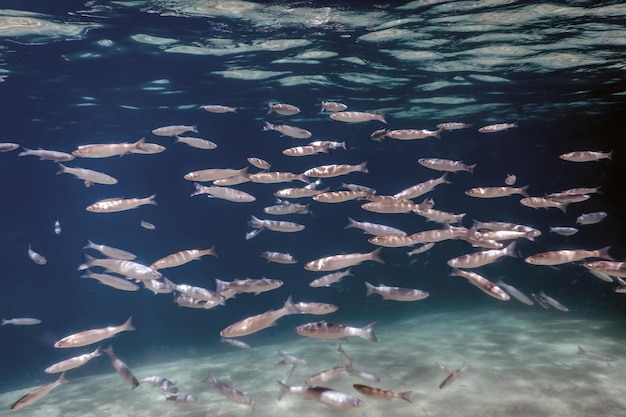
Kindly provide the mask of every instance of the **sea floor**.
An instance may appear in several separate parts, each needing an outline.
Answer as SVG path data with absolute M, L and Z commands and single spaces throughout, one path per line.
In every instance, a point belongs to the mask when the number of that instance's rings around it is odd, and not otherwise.
M 342 364 L 337 341 L 298 338 L 276 345 L 268 345 L 203 357 L 183 358 L 174 361 L 131 368 L 138 378 L 159 375 L 177 383 L 181 393 L 197 395 L 198 401 L 192 404 L 166 402 L 159 389 L 144 385 L 132 390 L 113 369 L 106 375 L 74 379 L 58 388 L 34 404 L 19 410 L 9 411 L 10 405 L 31 389 L 0 394 L 0 415 L 39 417 L 109 417 L 114 416 L 153 417 L 257 416 L 296 415 L 300 417 L 351 415 L 355 416 L 514 417 L 623 417 L 626 409 L 626 335 L 618 321 L 590 319 L 575 314 L 547 311 L 506 313 L 496 310 L 473 310 L 420 315 L 409 318 L 381 321 L 376 330 L 379 343 L 354 338 L 341 342 L 343 349 L 353 359 L 355 368 L 379 376 L 380 383 L 365 382 L 345 374 L 322 385 L 348 393 L 362 399 L 363 407 L 339 411 L 298 395 L 288 395 L 278 402 L 276 380 L 282 380 L 289 367 L 276 367 L 278 349 L 307 360 L 310 365 L 297 367 L 290 383 L 296 386 L 318 371 Z M 225 383 L 249 394 L 257 402 L 254 408 L 234 403 L 222 396 L 216 388 L 203 381 L 210 372 Z M 352 388 L 352 384 L 364 384 L 398 392 L 411 390 L 412 404 L 400 399 L 388 401 L 365 398 Z M 444 389 L 437 388 L 448 374 L 439 366 L 457 369 L 464 363 L 469 367 L 463 377 Z M 619 357 L 616 362 L 602 362 L 577 353 L 579 344 L 586 350 Z

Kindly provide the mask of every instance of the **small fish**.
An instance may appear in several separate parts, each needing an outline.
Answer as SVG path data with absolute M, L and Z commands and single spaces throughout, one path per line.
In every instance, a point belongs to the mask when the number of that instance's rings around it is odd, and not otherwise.
M 560 311 L 567 312 L 570 310 L 558 301 L 553 298 L 548 296 L 542 291 L 539 294 L 543 299 L 545 301 L 551 306 L 556 309 Z
M 339 307 L 333 304 L 313 302 L 299 302 L 295 304 L 296 308 L 303 314 L 323 315 L 331 313 L 337 311 Z
M 435 158 L 418 158 L 418 163 L 423 166 L 435 170 L 449 172 L 467 171 L 473 174 L 475 168 L 478 164 L 469 165 L 462 163 L 464 162 L 445 159 Z
M 86 209 L 87 211 L 95 213 L 108 213 L 124 211 L 134 209 L 143 205 L 157 205 L 155 200 L 156 194 L 150 196 L 145 198 L 132 198 L 128 199 L 116 198 L 106 199 L 98 201 L 90 205 Z
M 566 161 L 575 162 L 589 162 L 598 161 L 602 159 L 607 159 L 612 160 L 612 151 L 607 152 L 595 151 L 577 151 L 573 152 L 565 153 L 559 156 L 559 158 Z
M 48 367 L 44 371 L 47 373 L 57 373 L 62 372 L 82 366 L 94 358 L 102 355 L 102 350 L 100 346 L 90 353 L 85 354 L 67 359 L 54 364 Z
M 157 227 L 153 224 L 149 222 L 142 220 L 140 222 L 140 226 L 148 230 L 155 230 L 156 228 Z
M 511 296 L 517 300 L 527 305 L 534 305 L 533 301 L 519 290 L 511 285 L 504 283 L 501 279 L 494 284 L 503 289 Z
M 148 377 L 144 378 L 139 381 L 142 384 L 146 383 L 156 388 L 160 388 L 162 391 L 167 392 L 173 394 L 178 394 L 179 389 L 174 383 L 167 379 L 159 376 Z
M 30 155 L 37 156 L 42 159 L 56 161 L 56 162 L 71 161 L 76 157 L 74 155 L 63 152 L 42 149 L 34 150 L 23 148 L 23 151 L 18 154 L 18 156 L 26 156 Z
M 468 128 L 470 128 L 474 126 L 471 124 L 456 122 L 445 122 L 447 123 L 442 123 L 435 126 L 439 129 L 450 131 Z
M 112 365 L 116 370 L 121 377 L 130 384 L 133 389 L 139 386 L 139 382 L 130 369 L 127 365 L 114 354 L 112 346 L 107 346 L 109 347 L 101 349 L 110 357 Z
M 300 109 L 294 105 L 283 103 L 268 104 L 268 114 L 274 112 L 278 114 L 283 115 L 289 116 L 294 115 L 300 113 Z
M 132 324 L 132 317 L 129 317 L 124 324 L 117 326 L 110 326 L 103 328 L 92 329 L 76 333 L 63 338 L 55 343 L 54 344 L 54 348 L 69 348 L 85 346 L 102 341 L 103 340 L 114 337 L 118 333 L 126 331 L 134 331 L 135 329 Z
M 237 112 L 237 107 L 232 107 L 221 105 L 204 105 L 206 106 L 202 106 L 202 109 L 209 112 L 214 113 L 220 114 L 221 113 Z
M 245 240 L 249 240 L 255 237 L 265 229 L 261 228 L 258 228 L 260 229 L 254 229 L 250 231 L 245 234 Z
M 349 395 L 342 392 L 323 387 L 307 385 L 290 386 L 280 381 L 277 381 L 280 390 L 277 399 L 279 400 L 288 394 L 299 394 L 311 399 L 319 402 L 329 407 L 339 409 L 345 409 L 361 407 L 363 403 L 360 399 Z
M 61 226 L 59 220 L 56 220 L 54 224 L 54 232 L 56 235 L 60 235 L 62 230 L 61 231 Z
M 385 400 L 389 400 L 395 398 L 402 399 L 410 403 L 412 403 L 409 397 L 412 391 L 407 391 L 398 393 L 391 391 L 360 384 L 354 384 L 353 387 L 355 389 L 360 393 L 369 398 Z
M 332 120 L 344 122 L 349 123 L 355 123 L 371 121 L 376 120 L 386 124 L 385 115 L 366 112 L 346 111 L 341 111 L 339 112 L 335 112 L 329 115 Z
M 216 257 L 218 257 L 215 251 L 215 244 L 213 246 L 207 249 L 193 249 L 180 251 L 164 257 L 154 262 L 149 267 L 154 270 L 176 267 L 201 258 L 206 255 L 210 255 Z
M 506 247 L 502 249 L 496 249 L 472 253 L 451 259 L 447 262 L 450 267 L 455 268 L 475 268 L 492 263 L 504 256 L 517 257 L 515 250 L 516 242 L 512 242 Z
M 185 174 L 183 178 L 189 181 L 200 182 L 205 182 L 218 180 L 240 175 L 247 176 L 249 167 L 247 166 L 241 169 L 219 168 L 213 168 L 194 171 Z
M 470 189 L 464 192 L 465 194 L 472 197 L 483 198 L 495 198 L 519 194 L 525 197 L 529 197 L 527 192 L 528 186 L 520 187 L 512 187 L 504 186 L 502 187 L 479 187 Z
M 304 139 L 309 139 L 313 134 L 309 131 L 298 127 L 287 125 L 275 125 L 265 121 L 262 131 L 268 131 L 272 130 L 280 132 L 282 135 L 289 136 L 293 138 Z
M 427 243 L 423 244 L 419 247 L 407 252 L 407 255 L 410 257 L 414 255 L 422 253 L 427 251 L 431 249 L 435 244 L 434 242 L 429 242 L 431 243 Z
M 284 354 L 283 352 L 279 350 L 278 353 L 281 357 L 281 361 L 277 362 L 275 366 L 289 365 L 296 366 L 307 366 L 309 365 L 307 361 L 303 359 L 298 358 L 294 356 Z
M 520 200 L 521 204 L 527 207 L 534 208 L 548 208 L 552 207 L 560 209 L 564 213 L 566 213 L 566 210 L 569 203 L 567 202 L 559 202 L 548 198 L 538 197 L 525 197 Z
M 299 261 L 289 253 L 284 253 L 268 251 L 260 253 L 260 256 L 266 259 L 270 262 L 273 262 L 283 264 L 294 264 Z
M 232 346 L 236 347 L 240 349 L 250 349 L 251 347 L 250 345 L 240 340 L 231 338 L 223 338 L 223 337 L 219 340 Z
M 263 228 L 272 231 L 290 233 L 301 231 L 305 229 L 305 226 L 299 223 L 282 221 L 260 219 L 254 216 L 251 216 L 251 219 L 248 223 L 251 227 L 256 228 Z
M 416 289 L 384 286 L 385 285 L 375 286 L 366 281 L 364 281 L 367 291 L 366 296 L 377 294 L 381 295 L 385 300 L 406 301 L 415 301 L 424 299 L 430 296 L 428 292 Z
M 478 129 L 479 132 L 484 133 L 492 133 L 507 130 L 513 128 L 518 127 L 518 123 L 499 123 L 497 124 L 496 124 L 484 126 Z
M 82 248 L 85 249 L 93 249 L 98 251 L 107 257 L 122 260 L 132 260 L 136 259 L 136 255 L 127 251 L 109 246 L 95 243 L 90 240 L 89 239 L 87 245 Z
M 504 181 L 506 185 L 511 186 L 515 184 L 517 179 L 516 175 L 510 174 L 508 174 L 505 179 Z
M 113 185 L 119 181 L 117 179 L 107 174 L 101 172 L 83 168 L 75 167 L 68 167 L 58 162 L 59 170 L 56 175 L 67 173 L 73 175 L 77 178 L 83 180 L 86 187 L 89 187 L 94 184 Z
M 578 346 L 578 349 L 577 354 L 579 355 L 583 355 L 589 358 L 590 359 L 605 362 L 612 362 L 617 361 L 620 359 L 614 356 L 613 356 L 590 351 L 586 351 L 580 346 Z
M 274 325 L 278 319 L 279 319 L 287 315 L 302 313 L 294 305 L 290 296 L 283 305 L 283 307 L 277 310 L 272 310 L 253 316 L 248 317 L 233 324 L 227 327 L 220 332 L 220 336 L 228 338 L 239 337 L 255 333 L 269 327 Z
M 194 395 L 188 394 L 178 394 L 180 395 L 176 395 L 168 396 L 166 397 L 166 401 L 181 403 L 195 403 L 198 401 L 198 397 Z
M 548 301 L 542 295 L 534 293 L 531 293 L 531 295 L 540 306 L 545 309 L 550 309 L 551 307 L 550 303 L 548 303 Z
M 202 287 L 195 286 L 184 284 L 174 284 L 175 290 L 182 294 L 192 298 L 197 299 L 204 300 L 210 302 L 216 302 L 220 303 L 224 301 L 224 297 L 216 292 L 207 289 Z
M 441 367 L 447 372 L 449 372 L 449 375 L 443 380 L 439 386 L 439 389 L 443 389 L 449 386 L 453 383 L 458 379 L 463 376 L 463 374 L 468 368 L 466 364 L 463 364 L 462 367 L 454 371 L 450 370 L 447 368 Z
M 562 250 L 540 253 L 526 258 L 524 262 L 534 265 L 557 265 L 584 260 L 588 258 L 599 258 L 613 261 L 614 259 L 609 254 L 611 247 L 609 246 L 595 250 L 585 250 L 581 249 L 569 250 Z
M 16 410 L 25 407 L 34 403 L 48 394 L 55 388 L 61 385 L 69 382 L 69 380 L 65 378 L 65 373 L 62 373 L 57 380 L 53 382 L 34 389 L 25 395 L 23 396 L 10 406 L 10 410 Z
M 100 259 L 85 255 L 86 261 L 77 268 L 79 270 L 84 270 L 94 266 L 99 266 L 118 274 L 135 279 L 142 280 L 153 280 L 160 279 L 163 274 L 145 265 L 132 261 L 109 258 Z
M 476 286 L 484 292 L 489 295 L 497 299 L 502 301 L 506 301 L 510 300 L 510 296 L 503 290 L 495 284 L 484 277 L 474 272 L 457 269 L 453 269 L 453 272 L 449 275 L 463 277 L 469 280 L 472 284 Z
M 254 202 L 257 198 L 243 191 L 232 188 L 221 186 L 204 186 L 194 181 L 195 190 L 190 196 L 194 196 L 207 193 L 208 197 L 220 199 L 237 203 L 243 203 Z
M 16 143 L 2 142 L 4 143 L 0 143 L 0 152 L 6 152 L 14 150 L 20 147 L 20 145 Z
M 253 407 L 256 405 L 255 401 L 247 394 L 232 387 L 220 381 L 210 374 L 204 382 L 208 382 L 215 386 L 225 397 L 236 403 L 246 405 Z
M 323 112 L 323 111 L 334 112 L 338 112 L 346 110 L 349 107 L 343 103 L 339 102 L 326 101 L 322 101 L 321 103 L 321 107 L 320 111 Z
M 401 236 L 407 236 L 407 233 L 399 229 L 389 226 L 375 223 L 365 222 L 360 222 L 348 217 L 348 225 L 343 228 L 345 229 L 352 228 L 356 228 L 361 230 L 366 233 L 376 236 L 388 236 L 392 235 Z
M 579 229 L 572 227 L 550 227 L 548 232 L 558 234 L 564 236 L 571 236 L 577 233 Z
M 372 261 L 383 264 L 386 263 L 379 257 L 382 248 L 380 248 L 368 253 L 355 253 L 334 255 L 321 258 L 311 261 L 304 265 L 304 269 L 311 271 L 333 271 L 354 266 L 366 261 Z
M 177 125 L 169 125 L 171 126 L 166 126 L 154 129 L 152 131 L 153 134 L 159 136 L 178 136 L 182 134 L 187 132 L 191 132 L 198 133 L 197 126 Z
M 347 371 L 347 366 L 337 366 L 332 368 L 326 369 L 316 373 L 308 378 L 304 382 L 305 384 L 310 385 L 328 381 L 336 378 L 340 376 L 340 374 Z
M 588 225 L 595 224 L 600 222 L 606 218 L 608 214 L 605 212 L 595 212 L 591 213 L 588 213 L 578 216 L 576 220 L 576 224 L 581 225 Z
M 8 325 L 22 326 L 27 325 L 36 325 L 41 323 L 42 321 L 40 319 L 32 318 L 14 318 L 12 319 L 2 319 L 1 326 Z
M 40 265 L 44 265 L 47 263 L 47 259 L 43 256 L 33 250 L 32 251 L 31 245 L 29 245 L 28 250 L 28 255 L 29 257 L 35 264 Z
M 295 328 L 296 333 L 302 336 L 321 339 L 344 339 L 350 336 L 355 336 L 373 342 L 377 342 L 377 338 L 374 332 L 374 329 L 378 322 L 373 322 L 366 326 L 360 328 L 338 323 L 330 323 L 323 321 L 303 324 Z
M 84 158 L 105 158 L 113 156 L 120 156 L 135 152 L 132 151 L 150 150 L 145 142 L 145 138 L 142 138 L 134 143 L 123 142 L 125 143 L 101 144 L 91 144 L 79 146 L 76 150 L 72 151 L 72 155 Z
M 389 131 L 388 129 L 380 129 L 371 133 L 370 138 L 374 141 L 380 142 L 381 141 L 384 139 Z
M 257 168 L 264 170 L 268 170 L 271 168 L 271 164 L 264 160 L 260 158 L 256 157 L 251 157 L 247 158 L 247 160 L 250 164 Z
M 217 148 L 217 144 L 211 141 L 204 139 L 193 137 L 186 137 L 176 136 L 175 143 L 182 143 L 186 144 L 191 147 L 199 149 L 207 150 L 211 150 Z
M 328 287 L 332 284 L 338 282 L 343 278 L 347 276 L 353 276 L 350 268 L 344 271 L 340 271 L 325 275 L 310 282 L 309 285 L 311 287 Z
M 283 285 L 283 281 L 264 278 L 259 279 L 245 279 L 235 280 L 228 282 L 222 280 L 216 279 L 216 292 L 220 294 L 228 289 L 233 290 L 239 293 L 253 293 L 256 295 L 279 288 Z
M 360 164 L 355 165 L 343 164 L 337 164 L 325 165 L 312 168 L 305 171 L 304 175 L 308 177 L 321 178 L 330 178 L 345 175 L 354 172 L 368 173 L 367 165 L 367 161 L 365 161 Z

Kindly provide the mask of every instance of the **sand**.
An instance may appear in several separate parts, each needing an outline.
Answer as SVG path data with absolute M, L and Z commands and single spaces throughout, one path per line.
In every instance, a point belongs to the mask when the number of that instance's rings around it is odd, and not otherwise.
M 31 389 L 0 394 L 1 415 L 45 417 L 175 416 L 179 417 L 238 416 L 273 417 L 277 415 L 307 417 L 335 416 L 341 414 L 358 416 L 571 417 L 623 417 L 626 406 L 626 355 L 620 321 L 589 319 L 578 314 L 535 310 L 508 312 L 485 309 L 416 315 L 410 318 L 381 320 L 376 331 L 379 342 L 374 343 L 354 338 L 341 342 L 343 349 L 353 358 L 355 368 L 377 375 L 381 383 L 365 382 L 345 374 L 322 385 L 362 398 L 363 406 L 357 409 L 337 410 L 297 395 L 289 395 L 277 402 L 277 380 L 283 379 L 288 367 L 274 367 L 278 359 L 277 350 L 306 359 L 310 366 L 297 368 L 290 383 L 298 385 L 315 372 L 342 364 L 337 349 L 339 341 L 317 340 L 288 335 L 280 345 L 268 345 L 203 357 L 173 358 L 169 361 L 131 368 L 138 378 L 159 375 L 176 382 L 181 393 L 197 395 L 198 403 L 186 404 L 166 402 L 159 389 L 144 384 L 134 390 L 111 368 L 111 374 L 73 379 L 71 371 L 67 375 L 71 383 L 61 386 L 35 404 L 16 411 L 8 410 L 9 406 Z M 222 396 L 216 388 L 202 381 L 209 373 L 252 396 L 257 404 L 254 408 L 234 403 Z M 369 399 L 357 393 L 352 387 L 356 382 L 399 392 L 411 390 L 413 404 L 397 399 L 390 401 Z M 464 362 L 469 367 L 464 376 L 445 389 L 437 388 L 447 374 L 439 365 L 454 369 L 460 368 Z M 587 350 L 617 356 L 620 360 L 608 363 L 577 355 L 578 344 Z

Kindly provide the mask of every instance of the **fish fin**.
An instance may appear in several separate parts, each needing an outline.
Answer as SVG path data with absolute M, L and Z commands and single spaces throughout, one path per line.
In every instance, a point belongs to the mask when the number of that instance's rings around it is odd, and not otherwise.
M 283 307 L 285 310 L 287 314 L 299 314 L 302 312 L 301 311 L 297 309 L 297 307 L 293 304 L 291 294 L 286 301 Z
M 404 391 L 406 392 L 402 392 L 398 393 L 399 397 L 400 398 L 406 401 L 407 401 L 412 404 L 413 403 L 409 397 L 412 392 L 413 391 Z
M 366 281 L 364 281 L 364 283 L 366 287 L 366 296 L 370 296 L 370 295 L 374 294 L 374 289 L 375 287 L 370 283 Z
M 132 331 L 136 330 L 132 323 L 132 316 L 130 316 L 122 326 L 124 332 L 125 331 Z
M 360 164 L 359 165 L 359 172 L 365 173 L 369 173 L 369 172 L 367 168 L 367 162 L 369 161 L 365 161 Z
M 437 139 L 441 139 L 441 133 L 442 133 L 444 129 L 440 129 L 436 130 L 434 134 Z
M 0 326 L 4 326 L 4 325 L 8 324 L 8 320 L 7 320 L 3 318 L 2 319 L 2 324 L 1 322 Z
M 279 401 L 286 395 L 291 392 L 291 387 L 288 385 L 278 380 L 276 381 L 279 386 L 279 391 L 277 395 L 277 400 Z
M 265 131 L 274 130 L 274 125 L 268 122 L 264 122 L 264 124 L 262 128 L 262 131 Z
M 344 227 L 344 229 L 353 228 L 355 228 L 357 223 L 355 220 L 349 217 L 348 218 L 348 225 Z
M 63 163 L 57 162 L 59 169 L 56 173 L 56 175 L 62 174 L 66 172 L 66 168 L 68 168 L 62 164 Z
M 586 353 L 580 345 L 578 345 L 578 349 L 577 354 L 581 355 L 580 354 L 584 355 Z
M 361 329 L 363 334 L 362 333 L 361 337 L 368 341 L 377 342 L 378 340 L 374 332 L 374 328 L 376 327 L 377 323 L 378 322 L 372 322 L 366 326 Z
M 379 257 L 381 250 L 382 252 L 382 247 L 380 247 L 374 250 L 375 251 L 370 252 L 370 260 L 383 264 L 385 264 L 385 261 Z
M 615 260 L 611 255 L 610 257 L 609 252 L 611 248 L 611 246 L 608 246 L 603 248 L 598 251 L 598 257 L 604 259 L 611 261 L 615 261 Z
M 85 261 L 83 264 L 79 265 L 78 270 L 83 270 L 88 269 L 91 265 L 92 262 L 98 258 L 96 258 L 87 254 L 85 254 L 84 257 L 85 257 Z
M 467 168 L 469 168 L 468 171 L 469 172 L 472 174 L 474 173 L 474 170 L 477 165 L 478 164 L 474 164 L 472 165 L 471 165 Z
M 148 197 L 148 203 L 152 205 L 158 205 L 156 201 L 155 200 L 157 194 L 156 193 Z

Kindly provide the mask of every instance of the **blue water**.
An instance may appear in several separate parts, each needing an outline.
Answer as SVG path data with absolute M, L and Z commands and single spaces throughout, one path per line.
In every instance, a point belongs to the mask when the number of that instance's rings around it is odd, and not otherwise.
M 84 144 L 135 141 L 142 137 L 168 147 L 162 154 L 75 160 L 67 164 L 106 172 L 119 179 L 118 185 L 86 187 L 70 175 L 56 175 L 56 164 L 14 151 L 0 154 L 2 233 L 0 311 L 2 317 L 39 317 L 41 326 L 0 328 L 0 391 L 43 378 L 42 369 L 65 356 L 51 345 L 62 336 L 84 329 L 119 324 L 132 315 L 138 332 L 117 337 L 115 350 L 124 350 L 129 361 L 186 349 L 219 350 L 219 330 L 242 318 L 281 306 L 285 299 L 330 302 L 342 306 L 331 320 L 352 320 L 363 324 L 385 317 L 490 306 L 504 311 L 520 306 L 492 299 L 457 277 L 450 277 L 446 260 L 474 250 L 464 241 L 444 242 L 409 263 L 404 249 L 383 249 L 384 265 L 367 263 L 354 268 L 354 276 L 331 288 L 311 289 L 307 283 L 320 275 L 301 269 L 304 262 L 332 254 L 369 251 L 374 248 L 358 230 L 343 230 L 348 218 L 384 223 L 412 233 L 437 227 L 412 214 L 381 215 L 360 210 L 360 201 L 329 205 L 311 202 L 312 215 L 284 218 L 307 225 L 304 232 L 285 234 L 266 231 L 246 242 L 250 214 L 265 218 L 262 208 L 274 203 L 273 191 L 295 185 L 246 183 L 235 187 L 258 197 L 253 204 L 237 204 L 201 196 L 190 197 L 194 185 L 182 178 L 186 172 L 207 168 L 242 168 L 251 155 L 269 160 L 276 171 L 300 172 L 320 164 L 368 162 L 369 173 L 324 180 L 324 186 L 335 190 L 343 180 L 369 186 L 389 195 L 440 174 L 416 164 L 419 157 L 440 157 L 478 164 L 474 174 L 458 173 L 431 194 L 440 210 L 466 213 L 464 225 L 471 226 L 471 219 L 508 221 L 532 226 L 544 232 L 535 242 L 519 241 L 519 257 L 556 249 L 613 247 L 612 255 L 623 260 L 626 229 L 624 196 L 624 47 L 618 36 L 626 12 L 615 2 L 603 3 L 613 13 L 598 13 L 594 2 L 571 2 L 570 15 L 551 13 L 512 26 L 523 37 L 511 39 L 507 24 L 488 13 L 516 16 L 525 2 L 480 6 L 475 2 L 439 2 L 403 10 L 401 1 L 383 5 L 367 2 L 270 2 L 249 12 L 223 14 L 213 10 L 193 14 L 184 2 L 44 2 L 3 1 L 0 19 L 9 15 L 7 9 L 36 12 L 40 21 L 84 25 L 77 33 L 52 34 L 44 29 L 15 34 L 0 23 L 0 142 L 16 142 L 26 148 L 43 148 L 69 152 Z M 220 259 L 208 258 L 163 272 L 171 281 L 214 288 L 214 278 L 224 279 L 269 277 L 286 282 L 280 290 L 255 296 L 243 294 L 211 312 L 178 308 L 169 295 L 155 295 L 145 290 L 128 294 L 77 277 L 87 239 L 135 252 L 145 264 L 180 250 L 215 246 Z M 624 298 L 579 266 L 534 267 L 511 257 L 478 270 L 490 278 L 502 277 L 527 292 L 543 290 L 569 306 L 573 314 L 624 319 Z M 342 124 L 319 112 L 321 100 L 338 100 L 353 110 L 386 112 L 389 129 L 433 129 L 438 122 L 460 121 L 476 125 L 471 129 L 443 133 L 442 139 L 373 142 L 369 136 L 381 123 Z M 588 202 L 572 204 L 565 215 L 556 209 L 534 210 L 520 205 L 517 197 L 486 200 L 468 198 L 463 191 L 476 186 L 501 185 L 509 172 L 536 197 L 574 187 L 602 186 Z M 307 142 L 261 131 L 263 121 L 296 125 L 314 132 L 313 140 L 344 140 L 349 149 L 300 158 L 283 157 L 280 150 Z M 229 47 L 286 39 L 307 40 L 306 46 L 274 50 L 258 48 L 234 53 L 197 55 L 166 52 L 171 45 Z M 362 281 L 429 290 L 431 297 L 416 303 L 393 303 L 366 296 Z M 198 150 L 149 133 L 152 129 L 172 124 L 197 124 L 200 137 L 217 142 L 216 150 Z M 114 214 L 90 214 L 84 208 L 97 200 L 114 197 L 143 197 L 156 193 L 158 205 Z M 572 226 L 580 213 L 605 210 L 609 218 L 568 238 L 548 234 L 548 226 Z M 359 38 L 402 18 L 399 28 L 413 32 L 417 37 L 376 43 Z M 613 159 L 579 165 L 559 160 L 560 153 L 582 150 L 613 150 Z M 503 54 L 492 62 L 487 52 L 472 59 L 467 50 L 504 45 L 528 48 L 539 60 Z M 256 344 L 268 344 L 277 338 L 297 338 L 291 327 L 277 327 L 250 337 Z M 329 51 L 337 55 L 310 63 L 273 63 L 307 51 Z M 301 261 L 295 265 L 270 264 L 258 256 L 264 250 L 289 252 Z M 265 115 L 268 102 L 292 103 L 303 110 L 298 116 Z M 263 79 L 225 78 L 222 72 L 233 69 L 283 72 Z M 403 61 L 385 50 L 415 51 L 423 40 L 423 50 L 441 57 Z M 318 25 L 296 20 L 297 11 L 310 8 L 315 16 L 332 12 L 337 18 Z M 478 134 L 476 127 L 499 122 L 518 122 L 519 128 L 492 134 Z M 280 84 L 284 77 L 325 76 L 325 82 L 292 86 Z M 159 46 L 132 40 L 137 33 L 173 39 L 171 44 Z M 239 107 L 238 113 L 210 114 L 199 108 L 209 103 Z M 28 244 L 49 259 L 45 266 L 34 265 L 27 256 Z M 469 20 L 488 22 L 494 27 L 460 30 Z M 564 65 L 556 51 L 582 59 L 578 64 Z M 156 231 L 139 227 L 141 219 L 157 225 Z M 63 233 L 55 236 L 52 224 L 59 219 Z M 554 51 L 540 48 L 551 44 L 564 46 Z M 354 73 L 371 81 L 355 82 Z M 340 59 L 359 58 L 360 64 Z

